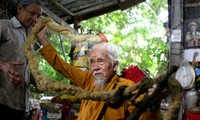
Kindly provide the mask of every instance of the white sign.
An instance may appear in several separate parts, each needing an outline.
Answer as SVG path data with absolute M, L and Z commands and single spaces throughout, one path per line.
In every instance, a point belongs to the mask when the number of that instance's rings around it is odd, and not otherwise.
M 172 31 L 171 40 L 173 42 L 181 42 L 181 30 L 174 30 Z

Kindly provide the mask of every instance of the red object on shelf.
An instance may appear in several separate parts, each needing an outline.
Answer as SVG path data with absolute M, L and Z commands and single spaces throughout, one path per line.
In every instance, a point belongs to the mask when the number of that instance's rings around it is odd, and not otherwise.
M 136 83 L 140 81 L 147 76 L 145 74 L 137 65 L 131 65 L 129 68 L 125 69 L 123 69 L 121 73 L 122 73 L 121 77 L 123 77 L 127 79 L 129 79 L 135 82 Z
M 199 112 L 195 113 L 197 112 L 193 113 L 195 112 L 186 111 L 184 118 L 184 120 L 200 120 L 200 112 Z

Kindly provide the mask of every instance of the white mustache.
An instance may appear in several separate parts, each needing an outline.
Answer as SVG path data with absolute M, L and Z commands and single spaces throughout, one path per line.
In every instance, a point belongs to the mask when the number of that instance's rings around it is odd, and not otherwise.
M 96 76 L 96 74 L 103 74 L 100 72 L 95 71 L 94 70 L 93 75 Z

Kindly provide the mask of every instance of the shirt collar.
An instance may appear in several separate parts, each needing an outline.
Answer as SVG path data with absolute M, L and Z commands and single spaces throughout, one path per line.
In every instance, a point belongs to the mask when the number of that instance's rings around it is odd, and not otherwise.
M 11 21 L 14 27 L 14 28 L 18 28 L 23 27 L 17 18 L 15 16 L 11 18 Z

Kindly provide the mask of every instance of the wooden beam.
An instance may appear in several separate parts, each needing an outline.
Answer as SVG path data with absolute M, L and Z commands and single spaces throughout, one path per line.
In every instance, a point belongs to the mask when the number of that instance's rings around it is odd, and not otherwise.
M 86 20 L 91 18 L 99 16 L 113 11 L 115 10 L 119 10 L 120 9 L 118 5 L 117 5 L 110 7 L 105 7 L 107 8 L 97 10 L 89 13 L 90 14 L 86 14 L 80 15 L 80 16 L 82 20 Z
M 119 5 L 122 10 L 124 10 L 131 7 L 143 2 L 147 0 L 120 0 Z
M 110 1 L 111 2 L 107 2 L 107 4 L 97 5 L 96 7 L 92 7 L 81 11 L 75 14 L 78 15 L 82 16 L 88 13 L 90 13 L 94 11 L 103 10 L 102 8 L 106 9 L 108 7 L 112 6 L 116 6 L 117 4 L 117 3 Z
M 189 3 L 184 5 L 184 7 L 190 8 L 191 7 L 200 7 L 200 2 L 198 3 Z
M 72 11 L 76 13 L 77 12 L 79 12 L 85 9 L 92 8 L 96 7 L 102 4 L 106 4 L 105 5 L 109 2 L 115 2 L 117 4 L 116 0 L 89 0 L 85 1 L 76 1 L 78 2 L 71 4 L 69 4 L 63 5 L 68 8 Z
M 59 17 L 49 10 L 48 8 L 44 7 L 44 11 L 46 11 L 44 13 L 48 16 L 52 18 L 53 20 L 61 25 L 66 26 L 68 29 L 69 27 L 71 32 L 76 34 L 78 32 L 74 29 L 67 23 Z
M 58 2 L 54 0 L 47 0 L 52 3 L 57 7 L 66 13 L 72 16 L 75 16 L 75 14 L 71 12 L 71 11 L 66 8 L 61 4 Z

